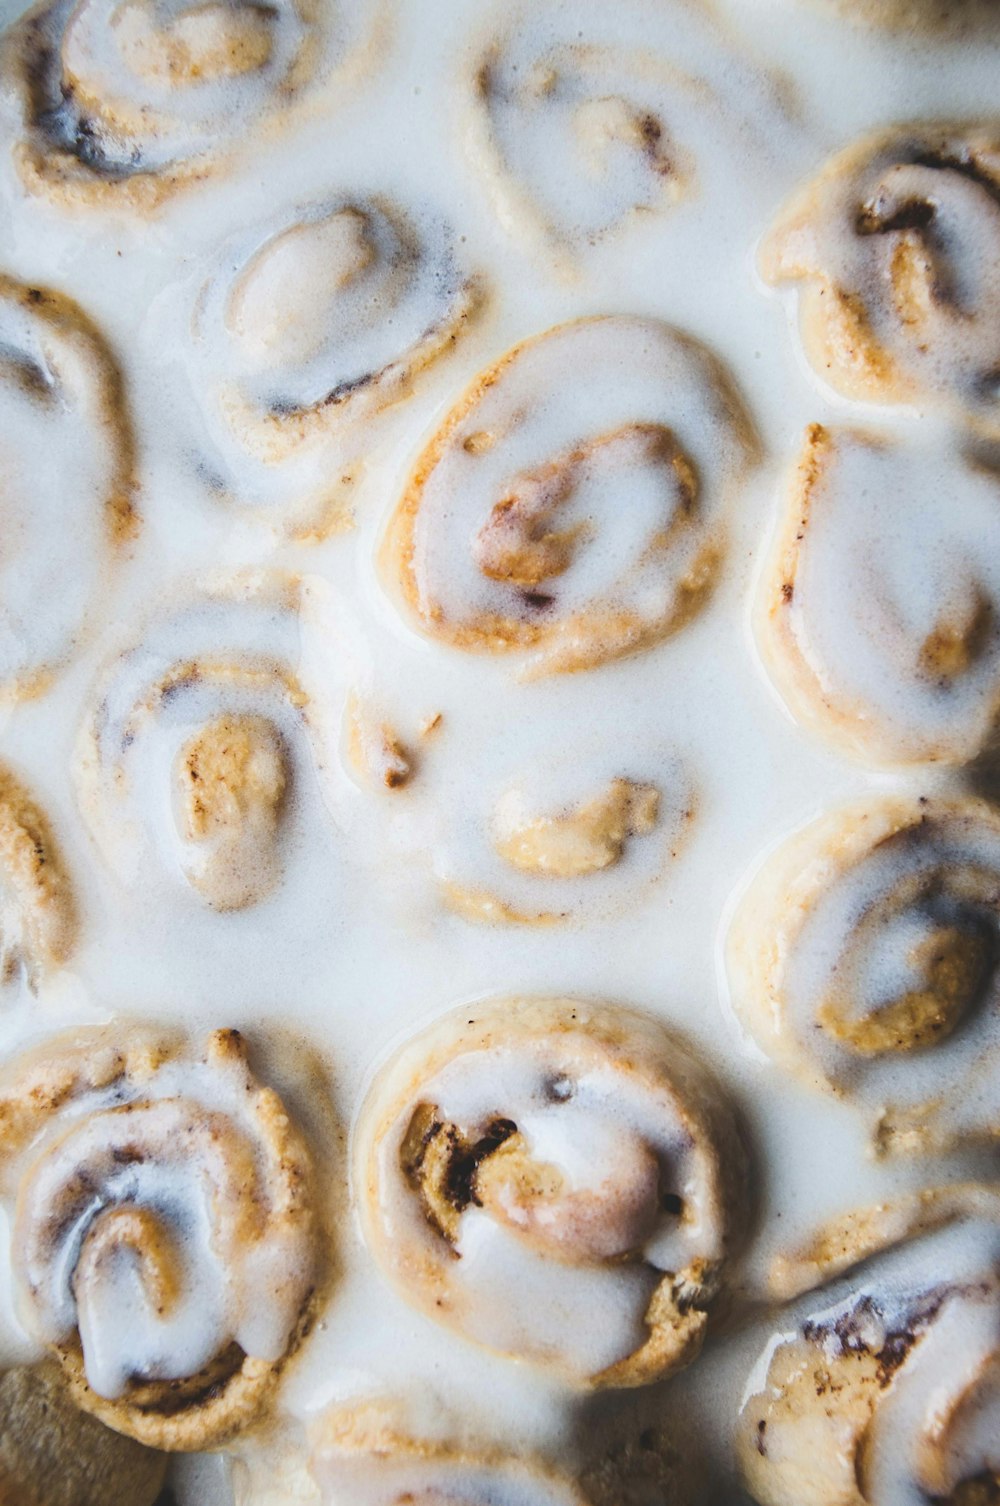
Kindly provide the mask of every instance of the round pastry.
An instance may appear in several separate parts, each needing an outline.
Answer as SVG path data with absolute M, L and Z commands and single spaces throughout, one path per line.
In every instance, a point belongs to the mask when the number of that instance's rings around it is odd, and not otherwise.
M 40 0 L 7 34 L 0 57 L 0 72 L 12 96 L 17 136 L 16 161 L 27 188 L 74 206 L 117 205 L 149 211 L 181 187 L 207 177 L 245 141 L 292 119 L 355 58 L 371 12 L 366 0 L 340 0 L 333 6 L 314 0 L 241 0 L 195 3 L 191 0 Z
M 815 1293 L 794 1329 L 770 1342 L 752 1379 L 736 1438 L 745 1483 L 760 1506 L 881 1506 L 934 1501 L 946 1506 L 989 1506 L 1000 1497 L 1000 1192 L 994 1187 L 966 1184 L 940 1188 L 866 1210 L 822 1231 L 811 1246 L 781 1267 L 777 1286 L 788 1294 L 864 1265 L 818 1300 Z
M 219 269 L 203 286 L 195 310 L 190 357 L 197 385 L 209 394 L 209 458 L 221 475 L 216 485 L 237 506 L 282 514 L 282 526 L 298 534 L 321 535 L 344 521 L 351 484 L 372 441 L 371 422 L 376 414 L 407 396 L 420 372 L 451 350 L 482 301 L 482 285 L 458 264 L 450 230 L 432 214 L 417 215 L 389 199 L 343 195 L 284 210 L 266 223 L 243 231 L 219 252 Z
M 18 1367 L 0 1374 L 0 1502 L 5 1506 L 110 1506 L 153 1506 L 163 1485 L 166 1457 L 108 1428 L 72 1403 L 64 1381 L 55 1365 Z
M 96 328 L 78 306 L 63 295 L 0 275 L 0 474 L 3 482 L 4 546 L 0 562 L 0 691 L 9 698 L 31 697 L 42 693 L 82 640 L 97 591 L 107 592 L 119 559 L 136 531 L 133 433 L 119 368 Z
M 1000 814 L 980 800 L 886 797 L 835 810 L 796 833 L 764 862 L 738 906 L 727 941 L 727 961 L 734 1008 L 760 1045 L 780 1064 L 858 1104 L 875 1123 L 876 1145 L 882 1151 L 927 1151 L 965 1138 L 992 1137 L 1000 1130 L 1000 1102 L 995 1085 L 1000 976 Z
M 813 424 L 808 430 L 756 606 L 757 636 L 765 664 L 795 717 L 844 751 L 873 763 L 964 762 L 974 757 L 993 736 L 1000 707 L 1000 477 L 955 455 L 944 457 L 869 434 Z
M 325 696 L 313 694 L 302 632 L 314 604 L 305 585 L 295 576 L 277 572 L 241 575 L 209 584 L 203 592 L 151 621 L 137 643 L 113 658 L 98 685 L 92 711 L 81 728 L 74 771 L 81 810 L 102 853 L 126 885 L 157 871 L 171 878 L 179 871 L 200 900 L 218 911 L 239 910 L 263 901 L 281 881 L 290 841 L 299 833 L 298 796 L 304 797 L 314 772 L 332 769 L 335 760 L 323 752 L 334 735 Z
M 313 1427 L 310 1469 L 319 1486 L 322 1506 L 440 1506 L 470 1506 L 485 1501 L 491 1506 L 585 1506 L 584 1498 L 570 1482 L 531 1460 L 509 1458 L 489 1449 L 473 1453 L 446 1442 L 413 1438 L 389 1405 L 373 1403 L 326 1413 Z
M 539 926 L 582 921 L 616 912 L 648 895 L 681 853 L 696 816 L 696 797 L 686 771 L 670 749 L 644 747 L 640 756 L 623 749 L 618 727 L 599 737 L 575 736 L 569 748 L 564 738 L 555 746 L 548 723 L 524 717 L 517 739 L 506 738 L 502 721 L 443 727 L 434 746 L 434 779 L 411 795 L 416 830 L 429 852 L 442 897 L 449 908 L 474 923 Z
M 10 1239 L 18 1311 L 27 1330 L 58 1357 L 75 1403 L 117 1430 L 159 1449 L 197 1451 L 220 1443 L 258 1419 L 276 1385 L 282 1366 L 308 1327 L 319 1274 L 318 1231 L 311 1200 L 309 1156 L 276 1093 L 258 1083 L 247 1065 L 245 1045 L 236 1031 L 216 1031 L 201 1058 L 191 1055 L 182 1042 L 118 1025 L 51 1043 L 10 1071 L 0 1099 L 0 1187 L 16 1202 Z
M 533 248 L 571 263 L 593 245 L 684 201 L 704 196 L 715 163 L 759 146 L 761 116 L 774 116 L 774 89 L 760 71 L 751 67 L 706 6 L 680 1 L 658 18 L 666 26 L 662 47 L 631 50 L 620 45 L 621 27 L 590 14 L 585 38 L 577 15 L 531 5 L 512 7 L 498 35 L 495 25 L 471 72 L 466 142 L 476 178 L 488 188 L 502 226 Z
M 817 373 L 847 397 L 876 402 L 936 403 L 963 414 L 991 433 L 1000 432 L 1000 275 L 997 270 L 1000 241 L 1000 132 L 991 125 L 926 124 L 893 128 L 860 142 L 834 158 L 787 206 L 764 241 L 759 265 L 768 283 L 799 283 L 799 328 L 806 354 Z
M 423 631 L 471 652 L 527 654 L 527 673 L 584 669 L 641 650 L 675 633 L 697 611 L 713 585 L 724 547 L 724 508 L 755 450 L 750 426 L 723 370 L 702 346 L 660 322 L 624 316 L 572 321 L 519 344 L 478 377 L 443 422 L 423 453 L 389 524 L 382 551 L 384 572 Z
M 378 1263 L 409 1301 L 467 1338 L 508 1355 L 555 1369 L 575 1386 L 628 1388 L 659 1379 L 695 1359 L 741 1218 L 747 1163 L 732 1115 L 718 1087 L 684 1045 L 659 1023 L 630 1011 L 562 999 L 512 999 L 451 1013 L 405 1046 L 379 1073 L 362 1109 L 355 1136 L 355 1185 L 367 1241 Z
M 72 886 L 48 819 L 19 779 L 8 767 L 0 763 L 0 985 L 7 985 L 23 974 L 30 987 L 34 987 L 48 968 L 64 963 L 76 944 L 77 912 Z

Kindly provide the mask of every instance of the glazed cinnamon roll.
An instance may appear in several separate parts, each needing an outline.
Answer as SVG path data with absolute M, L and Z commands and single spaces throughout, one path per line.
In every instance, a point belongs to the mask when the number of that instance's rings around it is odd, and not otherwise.
M 195 380 L 209 397 L 208 436 L 219 487 L 240 507 L 282 513 L 282 525 L 297 533 L 322 534 L 343 520 L 352 482 L 371 443 L 371 418 L 407 395 L 422 370 L 451 350 L 483 298 L 481 283 L 460 266 L 448 228 L 432 215 L 417 216 L 388 199 L 342 195 L 284 211 L 269 222 L 244 231 L 221 251 L 219 271 L 203 286 L 195 312 L 191 358 Z
M 50 1044 L 9 1073 L 0 1100 L 0 1187 L 15 1204 L 10 1246 L 17 1300 L 23 1325 L 59 1359 L 75 1402 L 120 1432 L 164 1450 L 202 1449 L 219 1443 L 256 1420 L 274 1389 L 283 1364 L 305 1331 L 320 1268 L 308 1153 L 277 1094 L 256 1082 L 237 1032 L 216 1031 L 199 1059 L 177 1041 L 118 1026 Z
M 763 244 L 760 267 L 767 282 L 799 284 L 799 328 L 806 352 L 817 373 L 848 397 L 877 402 L 932 402 L 960 412 L 994 434 L 1000 427 L 1000 275 L 997 271 L 1000 235 L 1000 133 L 991 125 L 928 124 L 895 128 L 865 140 L 837 156 L 789 203 Z
M 851 1277 L 810 1298 L 794 1329 L 771 1341 L 751 1379 L 736 1441 L 744 1479 L 760 1506 L 902 1506 L 933 1501 L 948 1506 L 988 1506 L 1000 1497 L 1000 1195 L 996 1187 L 967 1184 L 936 1189 L 864 1211 L 822 1231 L 812 1246 L 781 1266 L 777 1286 L 787 1294 L 851 1271 Z
M 724 507 L 754 452 L 753 432 L 724 372 L 705 348 L 654 319 L 607 317 L 573 321 L 521 343 L 478 377 L 442 424 L 418 461 L 388 528 L 383 548 L 383 570 L 424 632 L 472 653 L 521 653 L 528 674 L 577 670 L 641 650 L 673 634 L 697 611 L 713 585 L 724 549 Z
M 137 527 L 133 432 L 119 367 L 97 329 L 79 307 L 63 295 L 0 275 L 0 473 L 3 479 L 4 546 L 0 564 L 0 690 L 10 698 L 30 697 L 44 692 L 85 635 L 97 589 L 107 591 L 117 565 Z
M 698 195 L 703 197 L 715 163 L 732 157 L 738 140 L 742 157 L 758 145 L 759 120 L 776 111 L 771 84 L 700 4 L 679 3 L 662 12 L 663 44 L 632 50 L 621 45 L 621 27 L 607 26 L 598 12 L 589 16 L 586 37 L 572 12 L 563 17 L 551 7 L 516 7 L 501 31 L 485 44 L 471 73 L 466 141 L 476 177 L 488 190 L 503 228 L 535 250 L 571 263 L 597 243 Z
M 80 729 L 74 773 L 81 810 L 102 853 L 123 882 L 131 884 L 139 874 L 181 875 L 200 900 L 219 911 L 239 910 L 261 902 L 280 884 L 292 841 L 300 832 L 295 797 L 324 766 L 328 729 L 323 697 L 313 693 L 303 639 L 312 600 L 298 577 L 277 573 L 239 576 L 221 582 L 149 623 L 139 642 L 113 659 L 98 685 L 93 710 Z
M 889 797 L 836 810 L 811 823 L 771 855 L 755 875 L 734 916 L 726 949 L 733 1006 L 760 1045 L 779 1063 L 859 1105 L 874 1122 L 876 1145 L 881 1151 L 928 1151 L 967 1138 L 994 1137 L 1000 1130 L 1000 1100 L 995 1087 L 1000 998 L 1000 815 L 979 800 Z
M 310 0 L 239 0 L 199 4 L 184 0 L 41 0 L 8 32 L 0 59 L 0 70 L 12 97 L 17 163 L 26 186 L 73 206 L 116 205 L 148 211 L 182 187 L 209 176 L 246 140 L 290 121 L 355 61 L 373 9 L 365 0 L 340 0 L 333 6 Z
M 484 1501 L 491 1506 L 588 1506 L 582 1494 L 569 1480 L 530 1460 L 509 1458 L 489 1449 L 474 1453 L 442 1441 L 411 1436 L 391 1405 L 374 1403 L 328 1412 L 314 1425 L 310 1470 L 318 1484 L 321 1506 L 437 1506 L 438 1502 L 465 1506 Z
M 945 457 L 858 431 L 810 426 L 758 598 L 757 635 L 766 666 L 795 717 L 850 754 L 878 764 L 929 761 L 960 763 L 974 757 L 993 735 L 1000 705 L 1000 564 L 1000 477 L 953 455 Z
M 436 785 L 419 793 L 420 831 L 428 835 L 434 873 L 446 904 L 466 919 L 477 923 L 542 926 L 608 915 L 644 895 L 669 872 L 682 851 L 696 816 L 697 798 L 686 770 L 669 749 L 646 749 L 641 757 L 625 757 L 618 738 L 575 739 L 571 751 L 553 745 L 549 729 L 529 730 L 510 748 L 488 730 L 475 733 L 475 745 L 484 749 L 481 759 L 468 757 L 470 728 L 462 727 L 453 739 L 446 728 L 435 756 Z M 440 800 L 440 787 L 448 790 L 448 800 Z
M 469 1339 L 513 1357 L 554 1369 L 576 1386 L 632 1387 L 658 1379 L 696 1358 L 741 1217 L 746 1161 L 731 1112 L 716 1085 L 683 1045 L 658 1023 L 629 1011 L 559 999 L 515 999 L 468 1007 L 446 1017 L 404 1047 L 377 1077 L 361 1112 L 355 1135 L 355 1186 L 367 1242 L 379 1265 L 409 1301 Z
M 152 1506 L 159 1497 L 165 1473 L 166 1456 L 115 1432 L 73 1404 L 57 1366 L 42 1365 L 35 1367 L 17 1367 L 0 1374 L 0 1500 L 12 1506 L 109 1506 Z
M 7 985 L 22 976 L 32 989 L 47 970 L 66 961 L 75 946 L 78 920 L 73 888 L 48 818 L 16 775 L 0 763 L 0 985 Z

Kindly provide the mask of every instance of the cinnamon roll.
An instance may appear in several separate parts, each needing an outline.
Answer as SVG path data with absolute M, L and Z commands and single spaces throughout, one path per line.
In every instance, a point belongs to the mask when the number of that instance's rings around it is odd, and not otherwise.
M 991 125 L 926 124 L 894 128 L 858 143 L 834 158 L 784 210 L 762 246 L 761 270 L 768 283 L 799 283 L 799 327 L 805 350 L 816 371 L 846 396 L 867 401 L 936 403 L 961 413 L 992 433 L 1000 432 L 1000 275 L 997 271 L 1000 242 L 1000 133 Z
M 485 44 L 471 73 L 466 141 L 476 177 L 488 190 L 503 228 L 536 250 L 570 264 L 596 244 L 704 192 L 716 163 L 758 146 L 759 119 L 775 112 L 772 86 L 700 3 L 677 3 L 663 13 L 663 44 L 635 50 L 621 45 L 621 26 L 606 26 L 599 14 L 589 15 L 585 38 L 573 13 L 563 18 L 553 7 L 516 7 L 503 29 Z
M 794 1329 L 773 1339 L 752 1376 L 737 1435 L 738 1456 L 747 1485 L 760 1506 L 898 1506 L 934 1501 L 951 1506 L 988 1506 L 1000 1497 L 1000 1192 L 993 1186 L 969 1184 L 940 1188 L 866 1210 L 822 1231 L 812 1246 L 783 1268 L 779 1286 L 794 1291 L 797 1279 L 814 1286 L 861 1266 L 819 1298 L 814 1294 Z
M 469 758 L 469 728 L 459 728 L 457 740 L 445 733 L 435 759 L 439 779 L 446 782 L 450 798 L 444 803 L 425 790 L 419 808 L 438 884 L 447 905 L 471 922 L 534 926 L 574 922 L 612 913 L 643 895 L 668 872 L 682 850 L 696 815 L 696 796 L 686 770 L 668 749 L 645 750 L 642 757 L 625 757 L 618 738 L 576 739 L 571 750 L 553 747 L 549 729 L 531 729 L 510 748 L 489 731 L 476 731 L 474 745 L 490 749 L 479 758 Z
M 255 1079 L 236 1031 L 216 1031 L 199 1059 L 178 1041 L 120 1025 L 51 1043 L 11 1071 L 0 1097 L 0 1187 L 15 1203 L 10 1252 L 20 1316 L 26 1328 L 59 1359 L 75 1402 L 120 1432 L 163 1450 L 201 1449 L 220 1443 L 257 1419 L 274 1389 L 283 1364 L 304 1333 L 319 1272 L 317 1224 L 312 1204 L 309 1155 L 278 1096 Z
M 383 570 L 422 630 L 455 647 L 479 653 L 520 653 L 530 674 L 584 669 L 641 650 L 673 634 L 697 611 L 713 585 L 723 552 L 725 505 L 754 453 L 752 430 L 724 372 L 712 356 L 693 340 L 654 320 L 605 316 L 566 323 L 516 346 L 478 377 L 445 419 L 420 458 L 389 525 L 383 547 Z
M 339 0 L 332 6 L 309 0 L 234 1 L 150 0 L 41 0 L 9 30 L 0 55 L 0 72 L 12 97 L 17 163 L 26 187 L 73 206 L 114 205 L 147 211 L 184 186 L 209 176 L 246 141 L 293 119 L 356 60 L 373 11 L 367 0 Z
M 33 989 L 47 970 L 65 962 L 74 948 L 77 934 L 77 912 L 73 888 L 48 818 L 16 775 L 0 763 L 0 985 L 8 985 L 21 976 Z
M 387 1404 L 374 1403 L 326 1412 L 314 1425 L 310 1469 L 320 1488 L 320 1500 L 324 1506 L 435 1506 L 440 1502 L 463 1506 L 486 1501 L 491 1506 L 586 1506 L 584 1498 L 569 1480 L 530 1460 L 509 1458 L 489 1449 L 473 1453 L 447 1442 L 410 1436 L 395 1409 Z
M 301 833 L 296 799 L 334 760 L 325 753 L 331 734 L 323 695 L 313 692 L 303 634 L 313 603 L 306 586 L 294 575 L 245 574 L 210 585 L 203 593 L 150 622 L 140 640 L 113 659 L 98 685 L 93 708 L 80 730 L 74 774 L 81 810 L 104 857 L 126 885 L 140 874 L 181 875 L 202 902 L 219 911 L 239 910 L 261 902 L 280 884 L 291 844 Z
M 3 499 L 4 547 L 0 563 L 0 691 L 14 699 L 42 694 L 83 638 L 98 589 L 105 591 L 136 527 L 134 434 L 118 365 L 95 326 L 77 305 L 64 295 L 0 275 L 0 478 Z
M 379 1074 L 362 1109 L 355 1136 L 355 1184 L 367 1243 L 384 1272 L 413 1304 L 476 1343 L 556 1371 L 577 1387 L 633 1387 L 664 1377 L 697 1357 L 740 1219 L 746 1179 L 744 1153 L 732 1115 L 718 1087 L 684 1045 L 657 1022 L 629 1011 L 561 999 L 513 999 L 457 1010 L 408 1043 Z
M 734 1007 L 759 1044 L 780 1064 L 858 1104 L 873 1121 L 877 1148 L 882 1151 L 929 1151 L 969 1137 L 994 1137 L 1000 1130 L 1000 1101 L 995 1084 L 1000 986 L 1000 814 L 977 799 L 887 797 L 836 810 L 811 823 L 772 854 L 755 876 L 734 916 L 726 950 Z
M 241 507 L 282 513 L 283 525 L 297 533 L 322 534 L 343 520 L 352 483 L 371 444 L 372 417 L 407 395 L 421 371 L 450 351 L 482 300 L 482 284 L 459 264 L 449 229 L 432 215 L 419 216 L 386 198 L 339 195 L 283 211 L 266 224 L 243 231 L 220 253 L 219 270 L 203 287 L 196 306 L 190 357 L 196 384 L 209 395 L 208 437 L 219 488 Z
M 152 1506 L 159 1497 L 165 1473 L 166 1457 L 114 1431 L 74 1405 L 56 1366 L 42 1365 L 35 1367 L 18 1367 L 0 1374 L 0 1500 L 10 1506 L 109 1506 Z
M 809 428 L 758 600 L 757 635 L 765 663 L 791 710 L 802 722 L 848 753 L 874 763 L 963 762 L 975 756 L 994 733 L 1000 702 L 1000 541 L 1000 477 L 955 456 L 943 458 L 872 435 L 814 424 Z

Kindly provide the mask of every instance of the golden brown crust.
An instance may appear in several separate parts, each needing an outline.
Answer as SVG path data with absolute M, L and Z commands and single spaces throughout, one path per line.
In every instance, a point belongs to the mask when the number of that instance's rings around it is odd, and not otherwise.
M 75 947 L 78 928 L 78 913 L 72 885 L 48 818 L 14 773 L 0 764 L 0 913 L 5 921 L 0 938 L 0 981 L 7 982 L 22 965 L 33 982 L 44 969 L 64 963 Z

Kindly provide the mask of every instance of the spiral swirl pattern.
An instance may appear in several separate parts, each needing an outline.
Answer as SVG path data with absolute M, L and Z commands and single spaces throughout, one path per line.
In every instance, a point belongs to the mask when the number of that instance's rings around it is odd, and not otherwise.
M 897 799 L 853 805 L 816 820 L 777 850 L 755 875 L 732 921 L 727 950 L 732 998 L 741 1018 L 767 1053 L 811 1082 L 858 1102 L 875 1122 L 876 1144 L 883 1151 L 926 1151 L 966 1138 L 993 1138 L 1000 1129 L 1000 1109 L 995 1086 L 1000 946 L 1000 816 L 976 799 Z
M 123 883 L 151 870 L 167 880 L 178 870 L 199 898 L 217 911 L 239 910 L 261 902 L 280 885 L 292 838 L 302 834 L 298 800 L 336 766 L 333 698 L 312 689 L 306 638 L 313 602 L 299 578 L 275 573 L 240 576 L 220 582 L 150 624 L 140 643 L 114 658 L 98 685 L 93 709 L 79 732 L 75 772 L 78 800 L 97 844 Z
M 526 673 L 547 673 L 585 668 L 643 649 L 674 633 L 697 611 L 713 584 L 723 550 L 725 502 L 753 454 L 752 432 L 726 376 L 706 350 L 657 321 L 609 316 L 565 324 L 516 346 L 480 376 L 446 418 L 420 459 L 386 533 L 383 571 L 426 633 L 471 652 L 528 654 Z
M 96 1031 L 21 1065 L 0 1100 L 0 1165 L 6 1190 L 17 1195 L 11 1254 L 24 1325 L 54 1352 L 67 1372 L 77 1403 L 138 1440 L 169 1449 L 199 1449 L 215 1444 L 253 1420 L 274 1384 L 280 1365 L 302 1331 L 318 1270 L 308 1155 L 276 1094 L 253 1079 L 241 1038 L 233 1031 L 215 1032 L 201 1060 L 188 1056 L 182 1044 L 139 1033 L 112 1036 Z
M 185 0 L 41 0 L 7 34 L 1 68 L 15 94 L 18 165 L 27 187 L 71 205 L 116 204 L 147 211 L 186 184 L 205 178 L 246 138 L 281 123 L 300 110 L 356 57 L 369 20 L 366 0 L 337 0 L 328 6 L 313 0 L 241 0 L 200 4 Z
M 757 634 L 766 666 L 796 717 L 847 752 L 874 763 L 965 762 L 992 738 L 1000 705 L 1000 567 L 1000 481 L 995 474 L 950 455 L 946 459 L 860 432 L 812 426 L 808 432 L 757 604 Z
M 628 1012 L 563 1000 L 516 1000 L 469 1008 L 444 1020 L 402 1050 L 377 1078 L 362 1111 L 356 1138 L 355 1174 L 368 1244 L 380 1265 L 411 1302 L 479 1344 L 559 1371 L 577 1386 L 637 1386 L 674 1371 L 697 1356 L 739 1218 L 745 1158 L 730 1113 L 715 1084 L 681 1044 L 654 1022 Z
M 842 1506 L 915 1506 L 931 1500 L 950 1506 L 992 1502 L 1000 1491 L 1000 1202 L 996 1188 L 967 1184 L 930 1190 L 907 1199 L 865 1210 L 821 1231 L 811 1247 L 781 1268 L 782 1278 L 820 1284 L 864 1261 L 864 1268 L 828 1292 L 820 1310 L 813 1295 L 807 1316 L 769 1346 L 739 1425 L 738 1450 L 745 1480 L 760 1506 Z
M 483 301 L 482 283 L 460 266 L 447 227 L 431 213 L 415 214 L 388 198 L 340 196 L 286 210 L 266 224 L 241 232 L 219 255 L 219 270 L 204 283 L 196 304 L 189 361 L 201 411 L 208 395 L 207 461 L 222 493 L 241 509 L 279 516 L 283 528 L 301 535 L 320 536 L 344 520 L 346 503 L 371 443 L 373 418 L 409 393 L 421 372 L 450 351 Z
M 97 589 L 107 590 L 138 524 L 134 503 L 134 438 L 118 365 L 96 328 L 79 307 L 65 296 L 0 275 L 0 480 L 3 488 L 4 546 L 0 562 L 0 692 L 15 700 L 43 693 L 85 637 Z
M 861 142 L 837 157 L 788 205 L 762 247 L 761 269 L 769 283 L 799 283 L 799 332 L 815 370 L 847 396 L 875 402 L 935 402 L 960 412 L 993 434 L 1000 428 L 998 375 L 1000 371 L 1000 144 L 992 127 L 976 125 L 963 132 L 944 124 L 897 129 Z
M 662 13 L 663 47 L 629 50 L 620 44 L 621 31 L 592 15 L 585 36 L 570 13 L 564 20 L 554 8 L 516 6 L 498 35 L 494 29 L 471 74 L 466 142 L 476 176 L 488 189 L 504 229 L 566 272 L 599 243 L 720 187 L 712 174 L 738 150 L 744 154 L 763 150 L 761 119 L 771 121 L 776 114 L 773 84 L 700 3 L 679 3 Z

